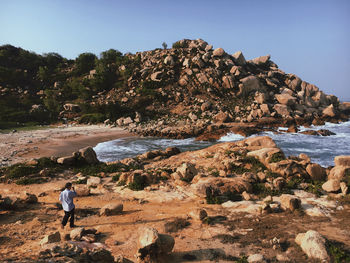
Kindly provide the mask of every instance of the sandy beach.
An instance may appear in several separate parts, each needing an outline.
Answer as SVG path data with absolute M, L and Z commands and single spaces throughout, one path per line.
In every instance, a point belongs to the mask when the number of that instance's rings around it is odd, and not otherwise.
M 37 158 L 45 156 L 64 156 L 69 155 L 73 152 L 87 146 L 94 146 L 100 142 L 126 137 L 133 136 L 132 134 L 118 127 L 110 127 L 102 125 L 78 125 L 76 126 L 53 126 L 43 129 L 4 133 L 0 133 L 0 166 L 4 166 L 25 161 L 32 158 Z

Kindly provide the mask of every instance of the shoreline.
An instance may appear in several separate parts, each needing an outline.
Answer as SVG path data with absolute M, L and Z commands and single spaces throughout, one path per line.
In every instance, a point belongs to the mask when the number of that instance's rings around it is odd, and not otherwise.
M 73 152 L 85 147 L 90 146 L 94 147 L 101 142 L 122 138 L 135 136 L 135 135 L 119 127 L 110 127 L 102 125 L 77 125 L 75 126 L 56 126 L 45 129 L 32 130 L 28 131 L 23 131 L 12 133 L 0 134 L 0 150 L 1 154 L 0 161 L 0 166 L 6 166 L 25 161 L 35 158 L 55 156 L 59 157 L 71 155 Z

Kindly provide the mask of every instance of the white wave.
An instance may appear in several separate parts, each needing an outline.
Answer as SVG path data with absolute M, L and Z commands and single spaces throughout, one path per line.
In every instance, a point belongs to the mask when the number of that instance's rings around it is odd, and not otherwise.
M 229 133 L 221 137 L 218 141 L 221 142 L 229 142 L 243 140 L 245 137 L 241 135 L 233 133 Z

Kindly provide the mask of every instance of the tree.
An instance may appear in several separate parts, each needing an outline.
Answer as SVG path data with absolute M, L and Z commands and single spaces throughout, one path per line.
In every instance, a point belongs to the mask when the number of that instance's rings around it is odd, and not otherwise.
M 163 49 L 167 49 L 167 44 L 168 43 L 164 42 L 162 44 Z
M 97 57 L 95 54 L 91 53 L 82 53 L 77 57 L 75 61 L 76 63 L 76 72 L 78 75 L 81 74 L 85 74 L 89 72 L 91 70 L 95 68 L 96 64 Z
M 117 62 L 118 58 L 122 57 L 122 53 L 119 51 L 114 49 L 110 49 L 106 51 L 105 51 L 100 54 L 100 62 L 105 66 L 112 64 Z

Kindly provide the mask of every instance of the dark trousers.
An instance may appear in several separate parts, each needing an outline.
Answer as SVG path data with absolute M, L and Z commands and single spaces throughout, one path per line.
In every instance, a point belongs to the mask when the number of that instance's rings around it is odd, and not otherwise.
M 70 227 L 73 227 L 74 225 L 74 213 L 75 209 L 72 209 L 72 210 L 68 212 L 66 211 L 64 211 L 65 214 L 62 221 L 62 225 L 65 226 L 67 224 L 69 217 L 70 219 Z

